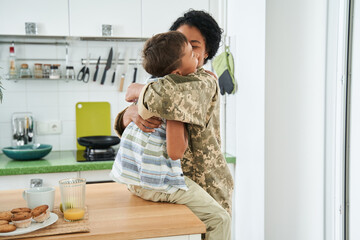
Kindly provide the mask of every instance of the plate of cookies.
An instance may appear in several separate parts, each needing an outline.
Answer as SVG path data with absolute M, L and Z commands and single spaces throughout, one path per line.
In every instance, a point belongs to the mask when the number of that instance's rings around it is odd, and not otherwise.
M 46 227 L 54 223 L 58 220 L 58 215 L 49 211 L 49 205 L 42 205 L 32 209 L 24 207 L 20 208 L 16 208 L 9 211 L 0 212 L 0 236 L 10 236 L 19 235 L 35 231 L 42 228 Z

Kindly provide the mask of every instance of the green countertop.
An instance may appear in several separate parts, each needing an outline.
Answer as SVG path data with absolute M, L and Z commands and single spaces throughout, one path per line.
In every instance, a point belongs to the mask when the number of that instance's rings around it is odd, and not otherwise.
M 106 161 L 84 162 L 77 162 L 75 157 L 76 151 L 52 151 L 46 156 L 42 159 L 38 160 L 16 161 L 9 158 L 3 154 L 0 154 L 0 176 L 11 175 L 33 174 L 40 173 L 70 172 L 83 171 L 98 170 L 102 170 L 111 169 L 114 161 Z M 235 157 L 229 154 L 224 154 L 228 163 L 235 163 L 236 160 Z

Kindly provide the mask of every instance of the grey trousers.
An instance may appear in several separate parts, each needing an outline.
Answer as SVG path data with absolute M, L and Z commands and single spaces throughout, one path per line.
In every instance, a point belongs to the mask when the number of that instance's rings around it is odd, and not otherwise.
M 129 191 L 143 199 L 155 202 L 166 202 L 186 205 L 206 226 L 205 240 L 231 240 L 231 218 L 228 212 L 220 205 L 201 187 L 189 178 L 185 177 L 185 182 L 189 189 L 188 191 L 178 190 L 171 194 L 145 189 L 139 186 L 132 185 L 128 185 Z

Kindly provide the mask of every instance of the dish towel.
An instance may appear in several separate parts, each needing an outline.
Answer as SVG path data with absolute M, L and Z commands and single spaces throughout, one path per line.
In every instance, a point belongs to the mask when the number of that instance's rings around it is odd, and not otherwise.
M 225 95 L 225 92 L 229 94 L 235 93 L 236 87 L 236 82 L 234 76 L 234 62 L 233 57 L 230 51 L 228 46 L 225 46 L 225 51 L 219 55 L 213 60 L 212 65 L 216 73 L 219 77 L 218 79 L 219 83 L 220 91 L 221 95 Z

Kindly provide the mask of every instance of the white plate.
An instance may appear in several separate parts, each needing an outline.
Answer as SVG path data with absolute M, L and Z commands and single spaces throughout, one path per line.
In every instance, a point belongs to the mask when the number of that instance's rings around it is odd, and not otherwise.
M 5 233 L 0 233 L 0 236 L 11 236 L 24 234 L 35 231 L 42 228 L 46 227 L 54 223 L 58 220 L 58 218 L 57 214 L 50 212 L 50 218 L 49 218 L 42 223 L 38 223 L 33 220 L 30 226 L 26 228 L 18 228 L 14 231 Z

